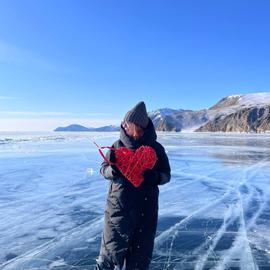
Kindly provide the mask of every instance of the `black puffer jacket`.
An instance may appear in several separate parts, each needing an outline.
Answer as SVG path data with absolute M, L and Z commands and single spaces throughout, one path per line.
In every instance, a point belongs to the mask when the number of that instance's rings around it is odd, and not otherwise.
M 159 193 L 158 184 L 164 184 L 170 181 L 170 167 L 166 153 L 162 145 L 156 141 L 157 137 L 152 121 L 149 118 L 149 124 L 144 134 L 139 140 L 135 140 L 126 134 L 124 129 L 121 127 L 120 135 L 120 139 L 113 144 L 113 148 L 125 147 L 136 149 L 143 145 L 151 146 L 156 152 L 158 159 L 153 169 L 156 171 L 158 176 L 156 184 L 148 184 L 144 182 L 136 189 L 123 175 L 114 176 L 113 167 L 106 162 L 102 162 L 101 173 L 106 179 L 111 180 L 106 204 L 104 226 L 100 254 L 97 263 L 96 269 L 115 269 L 115 267 L 122 268 L 124 261 L 127 270 L 136 269 L 141 270 L 148 269 L 152 256 L 155 235 L 156 231 L 158 214 L 158 197 Z M 105 155 L 109 158 L 112 154 L 110 149 Z

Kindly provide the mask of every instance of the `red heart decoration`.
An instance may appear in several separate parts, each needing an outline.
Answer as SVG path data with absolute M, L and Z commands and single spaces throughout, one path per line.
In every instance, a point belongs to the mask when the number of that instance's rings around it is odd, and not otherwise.
M 121 172 L 135 187 L 139 187 L 144 180 L 143 173 L 146 169 L 152 169 L 157 161 L 157 156 L 155 151 L 152 147 L 148 146 L 142 146 L 134 151 L 128 148 L 122 147 L 115 149 L 116 165 Z

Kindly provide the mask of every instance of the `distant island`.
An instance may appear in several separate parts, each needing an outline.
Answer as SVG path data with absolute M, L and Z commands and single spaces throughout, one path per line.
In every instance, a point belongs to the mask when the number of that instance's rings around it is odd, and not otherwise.
M 66 127 L 59 127 L 54 130 L 55 131 L 68 131 L 85 132 L 83 131 L 92 132 L 108 132 L 119 131 L 121 127 L 112 125 L 95 128 L 91 127 L 85 127 L 81 125 L 76 124 L 72 124 Z
M 172 131 L 179 132 L 183 131 L 202 132 L 253 132 L 257 133 L 262 132 L 270 132 L 270 92 L 266 92 L 262 93 L 258 93 L 241 95 L 233 95 L 225 97 L 208 109 L 204 109 L 196 111 L 190 110 L 163 108 L 147 113 L 152 120 L 156 130 L 159 131 Z M 119 131 L 121 127 L 111 125 L 97 128 L 85 127 L 77 124 L 73 124 L 66 127 L 58 127 L 53 131 L 91 131 L 104 132 Z

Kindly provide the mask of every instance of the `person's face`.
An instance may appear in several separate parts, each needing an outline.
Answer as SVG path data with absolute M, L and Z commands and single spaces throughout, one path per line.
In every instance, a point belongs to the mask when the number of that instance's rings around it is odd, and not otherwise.
M 130 122 L 124 121 L 122 123 L 123 128 L 124 128 L 126 133 L 128 134 L 126 135 L 132 136 L 133 136 L 133 135 L 135 132 L 135 124 Z

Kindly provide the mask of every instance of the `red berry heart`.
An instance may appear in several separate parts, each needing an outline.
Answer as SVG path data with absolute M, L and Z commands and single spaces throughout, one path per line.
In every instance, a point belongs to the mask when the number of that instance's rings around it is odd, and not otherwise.
M 135 187 L 139 187 L 144 180 L 143 173 L 146 169 L 152 169 L 157 161 L 157 156 L 155 151 L 152 147 L 148 146 L 142 146 L 134 151 L 128 148 L 122 147 L 115 149 L 116 165 L 121 172 Z

